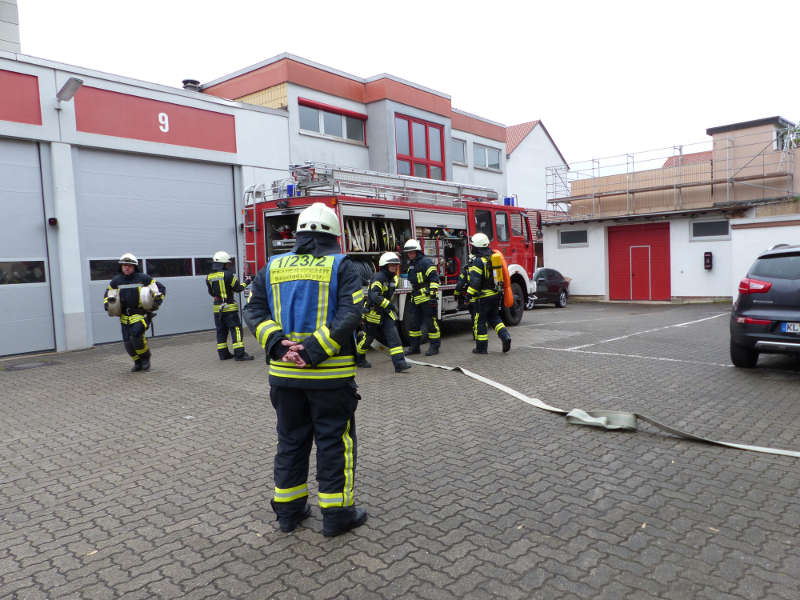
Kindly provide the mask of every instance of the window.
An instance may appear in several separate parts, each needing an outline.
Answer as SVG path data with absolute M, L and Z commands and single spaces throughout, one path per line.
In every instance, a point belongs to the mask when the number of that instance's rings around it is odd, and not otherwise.
M 485 146 L 478 144 L 473 144 L 474 160 L 474 166 L 481 168 L 500 170 L 500 149 Z
M 14 261 L 12 262 L 0 262 L 0 285 L 20 284 L 29 283 L 42 283 L 46 281 L 45 266 L 45 261 Z
M 789 279 L 794 280 L 800 279 L 800 253 L 791 253 L 787 254 L 772 255 L 760 258 L 756 261 L 749 271 L 749 275 L 760 277 Z
M 511 227 L 512 236 L 519 237 L 523 236 L 524 231 L 523 226 L 524 222 L 520 213 L 513 213 L 510 215 Z
M 494 240 L 492 225 L 492 219 L 491 212 L 486 210 L 475 210 L 475 231 L 486 234 L 490 240 Z
M 89 260 L 90 275 L 90 279 L 95 281 L 100 280 L 110 280 L 117 274 L 120 272 L 120 265 L 117 259 L 112 259 L 104 260 Z
M 588 230 L 563 230 L 559 232 L 559 244 L 561 247 L 568 246 L 588 246 Z
M 190 276 L 193 274 L 192 269 L 192 258 L 148 258 L 146 261 L 146 272 L 153 277 L 171 277 Z
M 300 130 L 356 142 L 366 143 L 365 134 L 365 124 L 367 116 L 356 112 L 331 106 L 303 98 L 298 98 Z
M 205 276 L 212 272 L 212 265 L 213 261 L 211 257 L 205 257 L 201 258 L 194 258 L 195 275 L 200 275 Z M 234 272 L 236 271 L 235 262 L 235 258 L 231 258 L 230 265 L 230 269 Z
M 466 142 L 463 140 L 455 138 L 451 138 L 450 148 L 451 158 L 454 163 L 466 164 Z
M 495 213 L 495 225 L 497 233 L 497 237 L 498 241 L 509 241 L 508 215 L 504 212 L 499 211 Z
M 726 239 L 729 237 L 729 225 L 728 220 L 719 220 L 715 221 L 696 221 L 691 223 L 692 239 L 702 238 L 704 240 L 708 240 L 709 238 Z
M 396 115 L 395 121 L 397 164 L 397 174 L 443 180 L 445 176 L 444 163 L 443 134 L 443 126 L 404 116 Z

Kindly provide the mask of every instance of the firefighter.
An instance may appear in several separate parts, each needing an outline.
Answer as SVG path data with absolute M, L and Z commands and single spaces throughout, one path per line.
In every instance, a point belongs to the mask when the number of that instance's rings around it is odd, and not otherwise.
M 213 255 L 212 272 L 207 275 L 206 282 L 208 293 L 213 297 L 213 309 L 217 340 L 217 350 L 220 360 L 227 360 L 233 358 L 237 361 L 248 361 L 254 358 L 245 351 L 241 330 L 241 324 L 235 294 L 243 291 L 247 286 L 238 281 L 235 273 L 230 269 L 231 263 L 231 257 L 226 251 L 218 251 Z M 232 343 L 233 353 L 228 349 L 227 340 L 229 331 Z
M 274 496 L 271 503 L 282 532 L 291 532 L 310 514 L 307 483 L 312 440 L 316 445 L 318 498 L 323 518 L 323 535 L 330 537 L 344 533 L 363 524 L 367 518 L 366 511 L 353 505 L 357 442 L 354 414 L 360 397 L 354 379 L 356 369 L 354 333 L 360 321 L 364 297 L 359 274 L 354 264 L 339 249 L 340 224 L 336 213 L 322 203 L 315 203 L 301 211 L 298 220 L 295 245 L 292 252 L 276 255 L 260 270 L 251 286 L 252 294 L 244 309 L 245 322 L 265 350 L 269 369 L 270 400 L 276 412 L 278 444 L 274 464 Z
M 492 251 L 489 246 L 489 237 L 483 233 L 476 233 L 471 237 L 472 252 L 475 257 L 470 263 L 468 271 L 469 279 L 466 295 L 469 302 L 474 304 L 473 331 L 476 346 L 472 352 L 478 354 L 488 354 L 488 343 L 487 324 L 493 328 L 502 342 L 502 349 L 504 353 L 509 351 L 511 346 L 511 337 L 500 316 L 500 305 L 501 293 L 497 288 L 494 278 L 491 257 Z
M 409 259 L 408 280 L 412 287 L 408 309 L 410 314 L 409 321 L 409 336 L 411 340 L 411 345 L 407 355 L 419 354 L 422 337 L 422 328 L 427 329 L 428 338 L 430 342 L 429 348 L 425 353 L 426 357 L 439 354 L 441 339 L 437 316 L 439 288 L 439 276 L 436 266 L 431 259 L 425 256 L 418 241 L 410 238 L 404 245 L 404 251 Z
M 104 296 L 104 308 L 110 316 L 119 316 L 121 325 L 122 339 L 125 349 L 134 362 L 131 372 L 149 371 L 151 354 L 145 334 L 152 320 L 154 313 L 162 304 L 165 296 L 165 287 L 150 276 L 140 271 L 137 257 L 131 253 L 125 253 L 119 258 L 120 272 L 111 279 Z
M 366 323 L 366 331 L 362 333 L 356 348 L 356 365 L 365 368 L 371 367 L 370 363 L 365 359 L 367 350 L 379 332 L 383 333 L 396 372 L 400 372 L 410 369 L 411 365 L 405 361 L 402 344 L 397 329 L 398 311 L 391 301 L 398 283 L 398 272 L 401 262 L 399 256 L 393 252 L 384 252 L 379 259 L 379 270 L 372 277 L 369 283 L 365 312 L 363 318 Z
M 471 263 L 475 258 L 473 254 L 469 253 L 467 261 L 461 269 L 459 273 L 454 291 L 454 295 L 458 303 L 458 308 L 468 310 L 472 321 L 474 320 L 475 308 L 474 303 L 468 302 L 466 295 L 466 288 L 468 287 L 469 279 L 469 275 L 468 270 Z M 472 333 L 474 340 L 474 329 Z

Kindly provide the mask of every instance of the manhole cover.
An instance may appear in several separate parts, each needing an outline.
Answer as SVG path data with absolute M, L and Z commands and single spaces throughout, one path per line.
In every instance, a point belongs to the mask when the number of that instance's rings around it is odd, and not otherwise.
M 14 371 L 25 370 L 57 364 L 55 361 L 26 361 L 3 365 L 0 365 L 0 371 Z

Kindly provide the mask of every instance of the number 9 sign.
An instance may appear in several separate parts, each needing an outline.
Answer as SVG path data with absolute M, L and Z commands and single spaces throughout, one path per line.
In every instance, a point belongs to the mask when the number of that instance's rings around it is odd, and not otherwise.
M 169 116 L 164 112 L 158 113 L 159 130 L 165 133 L 169 132 L 170 127 L 169 124 Z

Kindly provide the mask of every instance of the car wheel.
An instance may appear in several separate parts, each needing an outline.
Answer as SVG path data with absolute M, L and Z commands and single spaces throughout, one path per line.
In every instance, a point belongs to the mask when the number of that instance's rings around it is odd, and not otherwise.
M 515 326 L 521 321 L 525 308 L 525 304 L 524 295 L 521 286 L 515 282 L 511 282 L 511 289 L 514 300 L 512 307 L 502 307 L 502 311 L 503 321 L 510 326 Z
M 759 355 L 758 351 L 745 347 L 734 344 L 733 340 L 730 341 L 730 353 L 731 361 L 736 367 L 743 368 L 754 368 L 757 363 Z
M 562 308 L 566 307 L 567 303 L 567 294 L 566 290 L 562 289 L 554 305 L 558 308 Z

